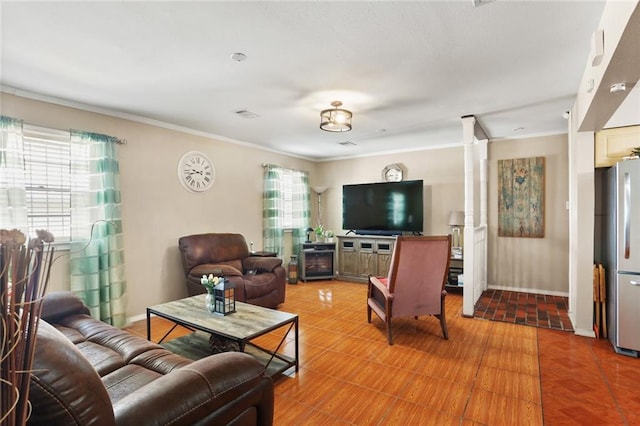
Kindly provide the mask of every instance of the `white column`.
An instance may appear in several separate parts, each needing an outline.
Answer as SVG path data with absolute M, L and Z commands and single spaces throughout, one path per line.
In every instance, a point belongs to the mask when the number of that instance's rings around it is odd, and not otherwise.
M 488 261 L 488 139 L 484 139 L 477 143 L 480 168 L 480 226 L 484 227 L 484 243 L 482 247 L 482 252 L 477 256 L 481 256 L 480 281 L 476 287 L 478 291 L 482 292 L 487 289 Z M 481 293 L 476 295 L 475 302 L 480 295 Z
M 576 334 L 589 337 L 596 337 L 593 328 L 593 278 L 592 274 L 594 242 L 595 175 L 594 162 L 594 132 L 577 132 L 575 105 L 570 115 L 569 134 L 569 207 L 569 248 L 570 252 L 569 263 L 569 314 Z
M 474 273 L 473 269 L 474 261 L 474 178 L 473 149 L 475 137 L 474 130 L 476 119 L 472 116 L 465 116 L 461 118 L 463 129 L 464 159 L 465 178 L 464 181 L 465 194 L 464 209 L 465 210 L 464 245 L 463 251 L 464 255 L 464 261 L 463 316 L 473 317 L 474 311 L 474 303 L 475 299 L 474 294 Z
M 480 221 L 479 226 L 488 226 L 488 139 L 478 141 L 478 157 L 480 168 Z

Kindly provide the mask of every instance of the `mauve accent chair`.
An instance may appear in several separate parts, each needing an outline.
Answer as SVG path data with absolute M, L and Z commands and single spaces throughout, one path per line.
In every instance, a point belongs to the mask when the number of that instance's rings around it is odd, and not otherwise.
M 184 236 L 179 239 L 178 244 L 183 267 L 186 277 L 186 284 L 189 296 L 205 293 L 205 289 L 201 284 L 202 275 L 221 273 L 235 285 L 236 300 L 239 301 L 274 309 L 285 300 L 286 282 L 286 271 L 282 264 L 282 259 L 274 257 L 251 256 L 244 236 L 240 234 L 226 233 L 209 233 Z
M 393 317 L 413 317 L 417 319 L 421 315 L 432 315 L 439 319 L 444 339 L 448 339 L 448 333 L 445 314 L 445 297 L 447 293 L 444 287 L 446 282 L 451 252 L 451 238 L 449 234 L 445 236 L 401 236 L 397 238 L 393 253 L 388 277 L 384 278 L 369 276 L 367 307 L 367 319 L 370 324 L 372 310 L 386 324 L 388 343 L 393 344 L 391 321 Z

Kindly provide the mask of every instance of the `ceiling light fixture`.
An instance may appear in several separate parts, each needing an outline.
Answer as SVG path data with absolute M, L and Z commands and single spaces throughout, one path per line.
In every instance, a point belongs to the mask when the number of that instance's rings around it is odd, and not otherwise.
M 350 131 L 352 128 L 351 122 L 352 118 L 352 112 L 348 111 L 349 110 L 339 108 L 343 103 L 339 101 L 335 101 L 330 104 L 335 108 L 323 110 L 320 114 L 321 118 L 320 129 L 330 132 L 343 132 Z

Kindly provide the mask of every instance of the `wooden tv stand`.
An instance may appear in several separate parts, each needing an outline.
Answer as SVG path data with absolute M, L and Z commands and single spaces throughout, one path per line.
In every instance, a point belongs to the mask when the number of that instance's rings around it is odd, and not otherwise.
M 362 282 L 367 283 L 369 275 L 384 276 L 388 274 L 396 237 L 392 236 L 379 236 L 350 235 L 346 236 L 338 236 L 338 278 L 345 281 Z

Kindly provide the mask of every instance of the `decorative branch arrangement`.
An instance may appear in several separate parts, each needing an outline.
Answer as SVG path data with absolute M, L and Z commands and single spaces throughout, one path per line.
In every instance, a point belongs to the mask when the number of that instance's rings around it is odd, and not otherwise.
M 35 351 L 37 327 L 42 307 L 42 301 L 49 279 L 54 249 L 51 245 L 54 239 L 53 235 L 47 231 L 37 230 L 37 237 L 28 242 L 24 234 L 18 230 L 10 230 L 1 229 L 0 234 L 0 356 L 0 424 L 10 426 L 26 424 L 31 411 L 28 399 L 31 369 Z

